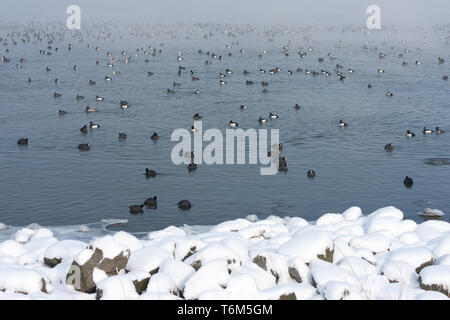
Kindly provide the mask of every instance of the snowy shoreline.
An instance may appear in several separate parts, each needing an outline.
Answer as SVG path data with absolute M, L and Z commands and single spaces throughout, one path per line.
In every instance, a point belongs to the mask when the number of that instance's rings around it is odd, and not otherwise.
M 279 218 L 274 215 L 260 221 L 255 216 L 223 222 L 215 226 L 198 229 L 172 226 L 162 230 L 151 232 L 141 239 L 122 231 L 94 237 L 88 241 L 65 237 L 48 229 L 37 226 L 12 230 L 0 223 L 0 299 L 262 299 L 328 299 L 448 299 L 450 295 L 450 222 L 431 220 L 419 223 L 403 218 L 403 213 L 394 207 L 382 208 L 364 216 L 359 207 L 351 207 L 341 214 L 327 213 L 312 223 L 298 217 Z

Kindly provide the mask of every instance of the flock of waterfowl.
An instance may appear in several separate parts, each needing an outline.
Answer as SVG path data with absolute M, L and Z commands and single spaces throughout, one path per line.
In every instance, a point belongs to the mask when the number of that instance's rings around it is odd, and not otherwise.
M 164 43 L 160 44 L 159 48 L 151 45 L 135 48 L 134 53 L 130 54 L 127 50 L 113 51 L 105 51 L 101 48 L 90 43 L 86 45 L 84 41 L 106 40 L 113 37 L 112 33 L 105 32 L 89 29 L 85 32 L 69 33 L 60 29 L 51 31 L 44 27 L 38 28 L 27 27 L 14 31 L 10 31 L 0 37 L 4 53 L 2 57 L 3 64 L 16 62 L 16 68 L 23 68 L 28 63 L 34 63 L 15 55 L 13 48 L 19 43 L 33 43 L 44 48 L 39 49 L 40 54 L 50 56 L 63 50 L 70 51 L 76 46 L 84 46 L 96 52 L 98 58 L 92 61 L 92 66 L 99 66 L 98 73 L 109 73 L 103 77 L 105 82 L 113 81 L 119 73 L 117 66 L 124 68 L 129 64 L 138 59 L 144 59 L 145 62 L 149 62 L 148 56 L 154 56 L 163 54 Z M 315 76 L 332 77 L 333 72 L 337 80 L 344 85 L 345 79 L 358 71 L 350 66 L 344 67 L 343 63 L 336 63 L 334 71 L 321 69 L 317 71 L 300 67 L 294 70 L 284 70 L 278 66 L 253 70 L 239 70 L 243 75 L 247 76 L 267 73 L 274 74 L 284 72 L 291 76 L 294 72 Z M 201 79 L 193 67 L 186 71 L 186 67 L 182 65 L 184 60 L 183 52 L 179 52 L 174 58 L 178 63 L 177 67 L 168 66 L 168 72 L 173 72 L 172 88 L 167 88 L 167 95 L 177 94 L 177 88 L 184 85 L 180 78 L 182 74 L 189 72 L 190 81 L 197 81 Z M 212 64 L 216 61 L 226 61 L 227 57 L 232 55 L 231 49 L 235 47 L 239 48 L 239 54 L 245 54 L 244 44 L 234 40 L 230 44 L 226 44 L 227 54 L 220 55 L 208 50 L 198 49 L 197 54 L 205 56 L 205 60 L 196 68 L 201 68 Z M 313 45 L 308 47 L 294 48 L 289 40 L 285 45 L 280 48 L 280 54 L 286 56 L 294 54 L 301 58 L 314 55 Z M 207 25 L 202 25 L 203 29 L 211 28 L 209 32 L 205 33 L 204 39 L 211 38 L 215 32 L 231 33 L 235 37 L 250 31 L 248 29 L 237 31 L 230 27 Z M 146 199 L 142 204 L 136 204 L 129 207 L 131 214 L 144 213 L 144 207 L 157 209 L 157 196 Z M 223 71 L 217 74 L 217 86 L 226 86 L 228 82 L 227 78 L 236 71 L 227 66 Z M 83 124 L 80 129 L 83 134 L 101 128 L 100 124 L 90 121 L 89 125 Z M 261 115 L 257 120 L 259 124 L 263 124 L 270 120 L 275 120 L 280 117 L 271 111 L 267 116 Z M 289 170 L 286 157 L 279 155 L 279 171 L 285 171 Z M 326 59 L 333 61 L 339 58 L 329 51 L 327 57 L 315 57 L 319 63 L 324 63 Z M 423 134 L 441 134 L 445 131 L 436 126 L 434 130 L 423 127 Z M 183 200 L 178 203 L 179 209 L 186 210 L 191 208 L 191 203 L 187 200 Z M 120 109 L 125 110 L 132 106 L 128 101 L 121 100 L 116 102 Z M 262 93 L 269 94 L 270 82 L 262 80 L 260 84 L 262 88 Z M 186 166 L 189 172 L 198 169 L 191 151 L 191 162 Z M 156 178 L 157 172 L 146 167 L 145 172 L 146 178 Z M 224 119 L 224 125 L 228 120 L 228 127 L 233 128 L 239 128 L 239 123 L 235 120 Z M 89 151 L 92 147 L 90 143 L 82 143 L 77 146 L 80 151 Z M 84 107 L 85 112 L 95 114 L 100 108 L 89 106 Z M 404 185 L 409 188 L 413 186 L 413 179 L 405 176 Z M 269 42 L 273 41 L 275 32 L 269 30 L 265 34 Z M 386 151 L 391 152 L 396 148 L 391 142 L 383 146 Z M 29 143 L 28 137 L 18 139 L 17 144 L 23 146 Z M 147 31 L 131 31 L 132 34 L 143 37 L 147 36 Z M 241 85 L 250 86 L 256 84 L 255 78 L 247 80 Z M 350 125 L 346 122 L 339 120 L 335 124 L 344 129 Z M 313 179 L 317 173 L 311 169 L 306 172 L 307 177 Z M 149 139 L 156 143 L 160 137 L 155 131 Z M 118 139 L 126 139 L 128 135 L 124 132 L 117 132 Z M 368 52 L 379 49 L 363 45 L 363 51 Z M 153 71 L 144 70 L 148 77 L 158 77 Z M 203 116 L 196 112 L 192 117 L 193 120 L 201 120 Z M 66 93 L 54 91 L 53 97 L 57 99 Z M 436 63 L 443 65 L 446 61 L 441 57 L 436 57 Z M 302 107 L 299 103 L 293 103 L 292 108 L 299 111 Z M 83 95 L 78 94 L 73 98 L 79 101 L 86 99 Z M 409 138 L 415 137 L 414 133 L 408 129 L 405 134 Z M 86 79 L 86 83 L 90 86 L 95 86 L 96 82 L 90 79 Z M 43 72 L 52 76 L 52 71 L 47 65 Z M 255 58 L 260 58 L 268 52 L 263 49 Z M 380 52 L 378 56 L 380 60 L 385 59 L 386 53 Z M 69 113 L 59 108 L 58 114 L 63 116 Z M 403 58 L 408 49 L 404 49 L 405 52 L 397 54 L 399 58 Z M 32 84 L 33 79 L 31 75 L 24 80 Z M 95 101 L 103 101 L 104 97 L 96 95 Z M 79 70 L 79 65 L 74 65 L 70 68 L 74 71 Z M 385 96 L 394 97 L 392 91 L 387 91 Z M 201 88 L 194 90 L 194 94 L 202 94 Z M 383 74 L 386 70 L 380 69 L 373 73 Z M 196 134 L 195 126 L 190 126 L 191 133 Z M 241 104 L 239 109 L 244 110 L 249 106 Z M 373 84 L 369 82 L 366 89 L 374 88 Z M 442 79 L 447 82 L 448 76 L 443 74 Z M 59 77 L 54 79 L 55 86 L 59 81 Z M 406 61 L 402 61 L 403 66 L 409 65 Z M 64 73 L 58 73 L 60 78 L 64 77 Z M 420 65 L 421 61 L 415 61 L 415 65 Z M 283 152 L 281 143 L 278 151 Z M 69 35 L 73 39 L 68 43 Z M 166 33 L 174 38 L 173 33 Z M 101 62 L 106 58 L 107 62 Z

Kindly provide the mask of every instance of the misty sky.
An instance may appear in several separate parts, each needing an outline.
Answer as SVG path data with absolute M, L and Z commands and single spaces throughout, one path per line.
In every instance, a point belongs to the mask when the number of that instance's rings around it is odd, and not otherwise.
M 275 24 L 279 23 L 296 24 L 346 25 L 348 24 L 365 25 L 367 17 L 366 12 L 367 5 L 375 4 L 381 7 L 381 24 L 412 25 L 427 25 L 450 22 L 450 1 L 446 0 L 298 0 L 165 0 L 37 0 L 0 0 L 0 19 L 4 21 L 14 20 L 63 21 L 67 19 L 66 9 L 68 5 L 75 4 L 81 7 L 82 20 L 122 21 L 131 22 L 139 20 L 153 20 L 157 22 L 165 22 L 169 20 L 178 20 L 200 22 Z

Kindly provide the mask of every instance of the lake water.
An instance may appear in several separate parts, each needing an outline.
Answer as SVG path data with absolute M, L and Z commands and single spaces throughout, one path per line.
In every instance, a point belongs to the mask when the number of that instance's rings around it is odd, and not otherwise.
M 16 226 L 37 223 L 44 226 L 80 225 L 98 222 L 104 219 L 128 219 L 128 223 L 116 228 L 131 232 L 142 232 L 159 229 L 172 225 L 209 225 L 253 214 L 263 217 L 268 215 L 297 216 L 313 221 L 326 212 L 340 212 L 354 205 L 360 206 L 365 214 L 384 206 L 393 205 L 402 210 L 407 218 L 422 222 L 417 213 L 428 207 L 439 209 L 450 215 L 450 166 L 443 161 L 429 161 L 430 158 L 450 158 L 450 133 L 422 135 L 423 126 L 450 130 L 450 82 L 441 80 L 444 74 L 449 74 L 449 45 L 438 40 L 445 35 L 429 28 L 424 31 L 379 31 L 369 35 L 356 29 L 347 31 L 322 29 L 292 34 L 279 32 L 269 38 L 260 29 L 235 37 L 220 33 L 221 27 L 180 27 L 172 39 L 163 29 L 158 36 L 153 29 L 133 31 L 125 28 L 108 40 L 94 38 L 101 32 L 94 28 L 87 29 L 83 42 L 78 42 L 76 33 L 65 31 L 66 38 L 54 37 L 50 56 L 40 54 L 38 50 L 47 50 L 47 41 L 22 43 L 16 34 L 17 45 L 13 45 L 8 31 L 24 29 L 3 25 L 0 34 L 9 44 L 0 48 L 0 54 L 12 60 L 8 63 L 0 63 L 0 222 Z M 216 128 L 226 131 L 230 120 L 237 121 L 242 129 L 259 128 L 258 116 L 268 117 L 269 111 L 278 114 L 280 119 L 269 120 L 262 128 L 278 129 L 290 170 L 271 176 L 261 176 L 258 165 L 199 165 L 197 170 L 189 173 L 185 165 L 175 166 L 169 157 L 175 144 L 169 139 L 174 129 L 191 127 L 193 113 L 203 115 L 203 129 Z M 129 207 L 155 195 L 159 198 L 157 210 L 146 209 L 143 215 L 130 215 Z M 79 129 L 92 120 L 102 126 L 83 135 Z M 329 77 L 296 72 L 297 68 L 331 72 Z M 191 210 L 181 212 L 176 203 L 187 198 L 193 203 Z M 228 66 L 234 73 L 226 76 L 227 85 L 219 86 L 219 76 Z M 107 51 L 119 60 L 112 63 L 120 75 L 113 75 L 108 63 Z M 135 50 L 152 45 L 157 51 L 155 57 Z M 337 80 L 335 69 L 337 63 L 343 65 L 344 83 Z M 145 167 L 159 173 L 155 179 L 145 179 Z M 414 186 L 408 189 L 402 184 L 405 176 L 414 178 Z M 90 152 L 80 152 L 77 148 L 79 143 L 91 143 Z M 174 80 L 181 83 L 174 94 L 166 94 Z M 29 137 L 29 146 L 17 146 L 17 139 Z M 86 114 L 86 106 L 98 107 L 99 113 Z M 223 56 L 222 61 L 206 55 L 207 50 Z M 281 49 L 290 39 L 289 56 L 285 56 Z M 126 110 L 120 109 L 120 100 L 127 100 L 131 106 Z M 269 81 L 268 93 L 262 93 L 261 81 Z M 308 168 L 316 171 L 315 179 L 307 179 Z M 345 129 L 336 126 L 340 118 L 349 124 Z M 393 142 L 394 152 L 386 152 L 383 146 Z M 127 139 L 121 141 L 116 137 L 119 132 L 127 132 Z M 156 143 L 149 139 L 154 131 L 161 137 Z M 408 128 L 417 134 L 410 140 L 405 135 Z M 281 67 L 280 73 L 269 74 L 269 68 Z M 15 68 L 21 57 L 27 60 L 20 69 Z M 180 77 L 177 73 L 179 64 L 186 68 Z M 191 68 L 200 81 L 191 81 Z M 178 51 L 183 52 L 183 61 L 176 61 Z M 447 60 L 443 65 L 438 64 L 438 55 Z M 245 86 L 245 80 L 254 80 L 254 86 Z M 124 58 L 139 54 L 128 64 Z M 59 116 L 58 109 L 67 110 L 67 115 Z M 202 38 L 211 29 L 215 36 Z M 371 52 L 362 50 L 366 40 Z M 330 51 L 336 59 L 331 62 L 327 55 Z M 63 94 L 60 98 L 53 98 L 54 91 Z M 84 100 L 76 101 L 76 94 L 85 96 Z M 378 56 L 381 51 L 387 55 L 382 61 Z M 103 81 L 106 75 L 114 78 L 109 82 Z M 95 101 L 96 95 L 104 97 L 104 101 Z M 300 110 L 293 109 L 296 102 L 302 106 Z M 302 59 L 297 51 L 308 52 Z M 394 93 L 393 98 L 385 95 L 388 90 Z M 379 68 L 386 70 L 384 74 L 376 73 Z M 240 111 L 241 103 L 249 107 Z M 268 72 L 259 74 L 260 67 Z M 202 94 L 192 94 L 199 88 Z M 68 51 L 68 43 L 75 45 Z M 319 64 L 318 57 L 326 58 Z M 267 53 L 257 57 L 265 49 Z

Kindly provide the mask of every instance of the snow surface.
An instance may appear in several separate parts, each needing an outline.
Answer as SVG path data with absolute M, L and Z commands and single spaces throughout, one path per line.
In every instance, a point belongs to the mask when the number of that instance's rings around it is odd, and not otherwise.
M 0 225 L 0 299 L 150 299 L 312 299 L 316 300 L 331 299 L 405 299 L 428 300 L 448 299 L 450 284 L 450 224 L 444 221 L 430 220 L 419 224 L 404 218 L 404 213 L 394 207 L 381 208 L 365 216 L 359 207 L 352 207 L 341 213 L 327 213 L 314 222 L 298 217 L 282 217 L 273 216 L 260 220 L 254 215 L 224 222 L 212 227 L 202 226 L 172 226 L 146 234 L 143 238 L 121 231 L 115 233 L 102 228 L 100 233 L 94 225 L 69 227 L 69 231 L 59 228 L 43 228 L 35 224 L 22 228 Z M 66 275 L 73 261 L 82 265 L 89 260 L 96 248 L 101 249 L 105 258 L 112 259 L 121 253 L 128 261 L 125 268 L 110 276 L 95 266 L 93 270 L 93 278 L 98 291 L 89 294 L 78 291 L 66 284 Z M 52 268 L 44 264 L 44 259 L 57 259 L 62 261 Z M 104 220 L 102 227 L 123 222 Z

